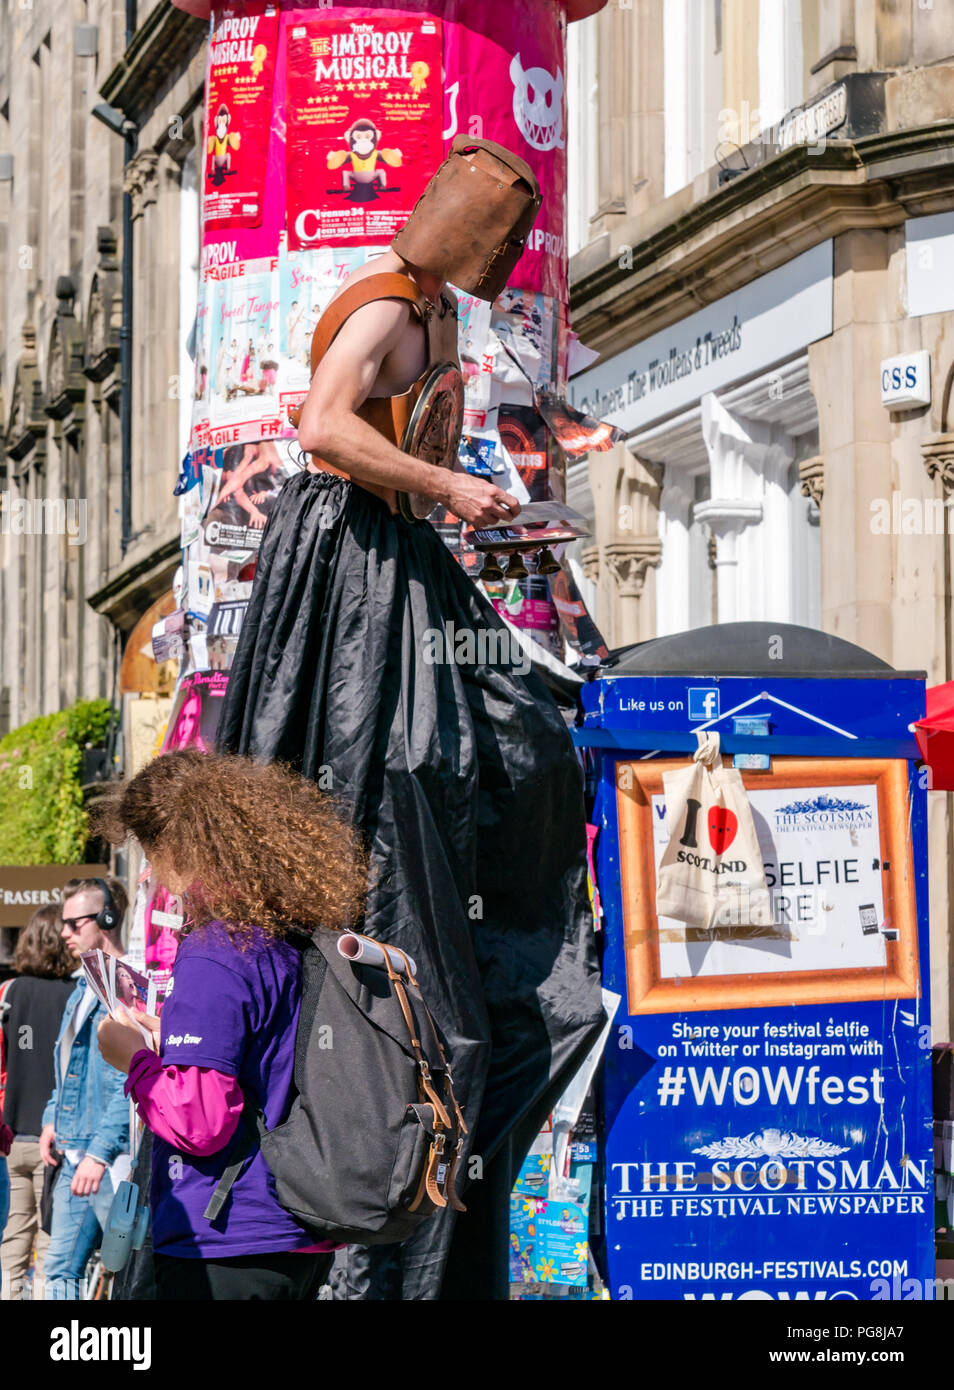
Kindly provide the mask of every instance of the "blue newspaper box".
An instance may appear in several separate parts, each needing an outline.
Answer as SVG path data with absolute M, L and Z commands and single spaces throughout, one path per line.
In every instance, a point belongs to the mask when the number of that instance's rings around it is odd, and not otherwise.
M 613 1298 L 699 1300 L 859 1300 L 933 1297 L 933 1181 L 928 980 L 927 781 L 909 725 L 924 713 L 925 676 L 898 672 L 860 648 L 820 632 L 778 624 L 721 625 L 640 644 L 585 688 L 578 740 L 596 777 L 597 878 L 604 911 L 604 987 L 621 997 L 604 1062 L 605 1224 L 608 1273 Z M 719 733 L 724 766 L 738 766 L 750 804 L 772 909 L 764 924 L 698 928 L 655 913 L 656 871 L 670 838 L 663 774 L 688 766 L 701 730 Z M 730 856 L 724 827 L 689 826 L 698 854 Z

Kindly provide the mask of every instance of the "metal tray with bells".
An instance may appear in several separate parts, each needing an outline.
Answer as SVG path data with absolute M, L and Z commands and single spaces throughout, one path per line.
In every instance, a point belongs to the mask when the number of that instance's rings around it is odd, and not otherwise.
M 529 574 L 524 557 L 533 556 L 535 561 L 533 573 L 547 575 L 558 573 L 562 566 L 552 553 L 551 546 L 569 543 L 590 533 L 586 518 L 556 498 L 541 502 L 524 504 L 518 517 L 511 524 L 487 529 L 469 528 L 464 532 L 466 540 L 479 552 L 484 552 L 485 558 L 479 577 L 487 583 L 498 583 L 505 579 L 523 579 Z M 500 561 L 507 560 L 507 570 L 502 570 Z

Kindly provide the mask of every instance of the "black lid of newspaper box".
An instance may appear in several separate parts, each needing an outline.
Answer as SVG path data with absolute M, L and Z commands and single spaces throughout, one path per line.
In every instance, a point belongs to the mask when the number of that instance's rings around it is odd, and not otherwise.
M 898 672 L 877 656 L 846 640 L 812 628 L 773 622 L 739 622 L 706 626 L 615 650 L 600 669 L 614 676 L 635 675 L 749 676 L 887 679 L 902 676 L 923 680 L 925 672 Z

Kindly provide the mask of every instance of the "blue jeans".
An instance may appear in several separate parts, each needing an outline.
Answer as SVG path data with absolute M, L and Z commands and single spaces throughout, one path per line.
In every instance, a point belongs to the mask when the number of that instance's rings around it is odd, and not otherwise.
M 10 1192 L 10 1183 L 6 1156 L 0 1156 L 0 1236 L 1 1238 L 9 1215 Z M 0 1272 L 0 1287 L 2 1287 L 2 1272 Z
M 78 1300 L 82 1295 L 80 1282 L 89 1257 L 97 1246 L 107 1219 L 114 1194 L 108 1171 L 104 1173 L 97 1193 L 90 1196 L 75 1196 L 69 1188 L 77 1166 L 64 1157 L 54 1190 L 50 1240 L 44 1265 L 45 1296 L 47 1300 Z

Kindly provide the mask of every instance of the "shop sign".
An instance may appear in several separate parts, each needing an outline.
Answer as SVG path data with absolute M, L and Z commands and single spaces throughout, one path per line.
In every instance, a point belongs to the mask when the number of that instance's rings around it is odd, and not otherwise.
M 720 389 L 779 363 L 832 331 L 832 242 L 828 240 L 664 330 L 580 374 L 569 382 L 569 399 L 575 408 L 630 432 L 697 402 L 704 393 Z
M 61 904 L 63 886 L 72 879 L 103 877 L 109 872 L 105 865 L 41 865 L 26 867 L 0 867 L 0 927 L 15 928 L 25 926 L 34 912 L 41 906 Z
M 814 144 L 843 125 L 846 120 L 848 107 L 846 86 L 842 83 L 813 103 L 786 116 L 778 126 L 778 145 L 781 150 L 797 144 Z
M 931 404 L 931 386 L 930 355 L 927 350 L 881 360 L 881 401 L 883 406 L 894 410 Z

